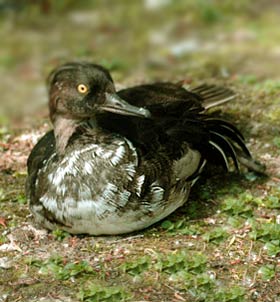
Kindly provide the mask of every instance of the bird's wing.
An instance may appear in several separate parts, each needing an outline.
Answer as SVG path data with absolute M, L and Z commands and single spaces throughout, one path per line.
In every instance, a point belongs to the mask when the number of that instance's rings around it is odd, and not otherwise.
M 32 150 L 28 158 L 27 162 L 28 176 L 26 182 L 26 190 L 28 197 L 33 196 L 34 196 L 35 192 L 35 184 L 37 177 L 38 171 L 42 168 L 43 168 L 45 161 L 49 159 L 51 155 L 55 153 L 55 140 L 54 133 L 53 131 L 49 131 L 41 138 Z
M 201 104 L 202 98 L 197 94 L 187 90 L 178 84 L 171 83 L 167 82 L 160 82 L 158 83 L 141 85 L 135 86 L 118 91 L 118 95 L 125 100 L 132 104 L 136 106 L 142 107 L 146 107 L 152 105 L 176 102 L 181 101 L 188 102 L 201 108 Z
M 202 85 L 196 87 L 192 89 L 191 88 L 191 92 L 196 94 L 200 96 L 202 100 L 202 104 L 205 110 L 207 110 L 213 107 L 221 105 L 232 100 L 236 98 L 237 94 L 233 91 L 231 89 L 215 85 L 202 84 Z
M 166 83 L 156 83 L 154 84 L 137 86 L 119 91 L 118 94 L 127 101 L 141 107 L 145 107 L 151 111 L 153 119 L 153 123 L 149 125 L 148 122 L 139 119 L 134 127 L 134 131 L 137 135 L 132 136 L 132 140 L 140 135 L 140 140 L 144 141 L 147 134 L 143 126 L 143 122 L 150 126 L 147 128 L 151 134 L 156 133 L 157 138 L 160 143 L 165 145 L 168 154 L 176 160 L 180 154 L 181 146 L 186 142 L 193 148 L 199 151 L 205 159 L 209 162 L 229 168 L 230 157 L 238 170 L 240 164 L 245 165 L 248 169 L 263 173 L 264 167 L 252 159 L 250 153 L 245 145 L 244 138 L 238 129 L 229 122 L 214 116 L 206 112 L 210 108 L 223 104 L 235 98 L 236 94 L 230 89 L 213 85 L 203 84 L 189 91 L 178 84 Z

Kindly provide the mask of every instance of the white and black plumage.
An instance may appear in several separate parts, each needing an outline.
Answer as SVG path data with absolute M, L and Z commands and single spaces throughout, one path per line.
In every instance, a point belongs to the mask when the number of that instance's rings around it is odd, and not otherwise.
M 120 234 L 142 229 L 164 218 L 186 202 L 191 188 L 207 163 L 221 165 L 227 169 L 231 158 L 237 170 L 242 162 L 254 169 L 258 169 L 245 145 L 243 135 L 230 123 L 206 114 L 205 109 L 233 98 L 234 94 L 227 89 L 204 85 L 188 91 L 179 85 L 170 83 L 159 83 L 137 86 L 116 92 L 109 72 L 101 66 L 87 63 L 69 63 L 59 67 L 50 74 L 49 81 L 49 102 L 50 116 L 54 129 L 44 135 L 31 152 L 28 161 L 28 175 L 26 187 L 30 208 L 37 222 L 48 229 L 60 228 L 74 234 L 83 233 L 96 235 L 105 234 Z

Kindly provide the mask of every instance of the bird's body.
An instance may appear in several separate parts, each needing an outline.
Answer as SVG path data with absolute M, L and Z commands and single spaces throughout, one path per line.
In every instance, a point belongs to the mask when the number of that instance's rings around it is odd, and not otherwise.
M 243 141 L 243 137 L 236 128 L 229 123 L 206 115 L 203 107 L 216 102 L 222 102 L 233 97 L 231 91 L 210 86 L 202 86 L 190 92 L 178 85 L 169 83 L 161 83 L 138 86 L 120 91 L 116 95 L 111 77 L 105 69 L 96 65 L 81 63 L 69 63 L 55 70 L 50 78 L 50 115 L 55 129 L 47 133 L 34 147 L 28 160 L 28 177 L 26 187 L 30 203 L 30 208 L 37 222 L 49 229 L 61 228 L 71 233 L 106 234 L 120 234 L 142 229 L 162 219 L 184 204 L 187 199 L 191 188 L 207 162 L 227 167 L 229 156 L 233 159 L 234 164 L 238 168 L 240 158 L 252 159 Z

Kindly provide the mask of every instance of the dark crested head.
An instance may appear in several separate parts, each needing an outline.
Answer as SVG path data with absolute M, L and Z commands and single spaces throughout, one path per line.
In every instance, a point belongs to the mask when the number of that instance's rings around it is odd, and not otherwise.
M 49 102 L 50 116 L 53 123 L 58 117 L 74 120 L 81 120 L 91 118 L 98 112 L 107 111 L 113 112 L 118 114 L 138 116 L 141 117 L 149 117 L 150 113 L 146 109 L 133 106 L 118 97 L 116 93 L 113 81 L 108 70 L 99 65 L 81 62 L 83 63 L 67 63 L 55 69 L 50 75 L 48 79 L 49 91 Z

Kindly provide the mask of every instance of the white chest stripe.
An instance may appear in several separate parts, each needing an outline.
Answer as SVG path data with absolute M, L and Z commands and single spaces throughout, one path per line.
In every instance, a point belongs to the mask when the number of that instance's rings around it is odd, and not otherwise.
M 121 160 L 125 154 L 125 147 L 122 145 L 120 145 L 117 149 L 115 153 L 114 152 L 114 156 L 109 160 L 111 161 L 113 165 L 117 165 Z
M 57 168 L 57 170 L 53 173 L 49 174 L 48 179 L 53 185 L 58 186 L 60 185 L 62 181 L 66 174 L 71 174 L 75 176 L 76 176 L 78 171 L 75 167 L 75 164 L 81 154 L 91 150 L 94 150 L 97 145 L 93 144 L 81 150 L 76 150 L 71 153 L 69 157 L 68 155 L 67 158 L 63 159 L 60 164 L 62 167 Z
M 84 167 L 84 173 L 90 175 L 93 173 L 93 167 L 91 163 L 89 162 L 85 162 Z
M 145 180 L 145 175 L 142 175 L 138 177 L 136 181 L 136 194 L 139 198 L 141 196 L 142 188 L 143 185 Z

